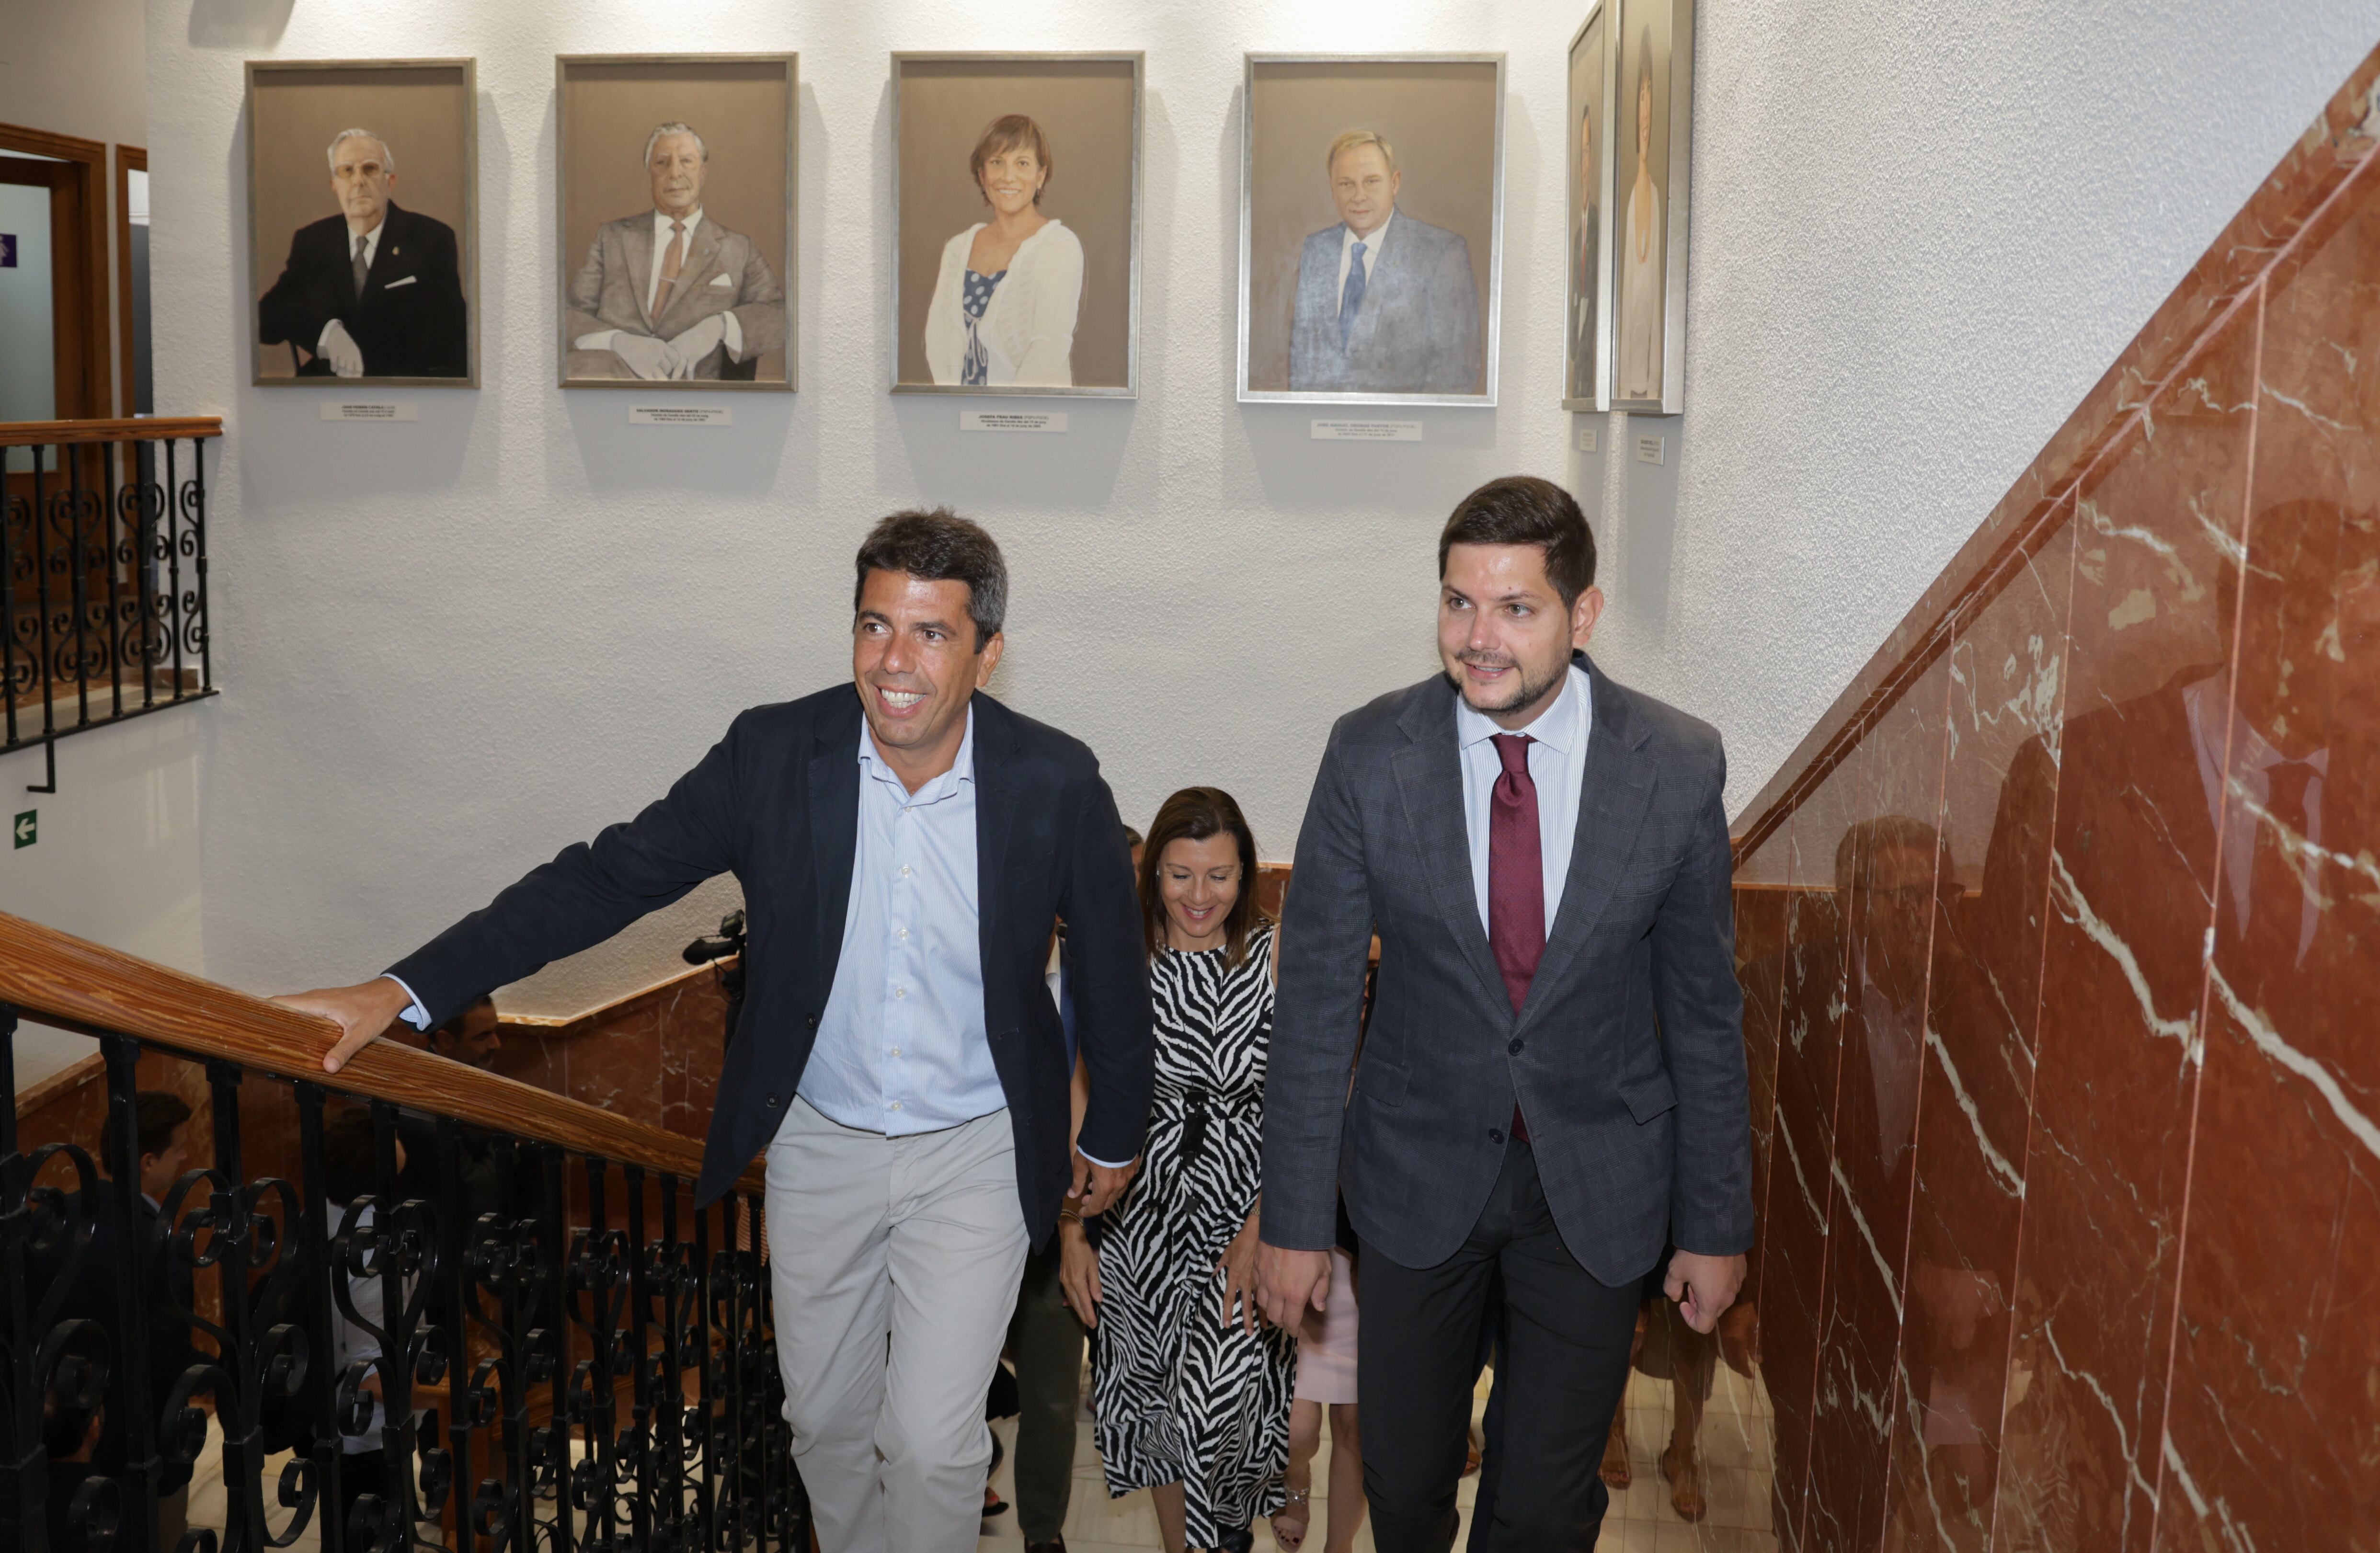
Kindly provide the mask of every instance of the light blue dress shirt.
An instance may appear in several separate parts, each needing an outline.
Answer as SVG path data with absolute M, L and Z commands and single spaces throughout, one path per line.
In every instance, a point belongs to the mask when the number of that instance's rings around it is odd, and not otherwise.
M 897 1136 L 942 1130 L 990 1114 L 1007 1104 L 990 1051 L 985 1022 L 980 948 L 973 713 L 953 768 L 911 793 L 878 753 L 863 722 L 856 754 L 860 771 L 856 850 L 837 972 L 797 1093 L 818 1111 L 843 1125 Z
M 1586 671 L 1572 662 L 1562 690 L 1534 722 L 1518 731 L 1533 740 L 1527 750 L 1529 772 L 1537 791 L 1545 904 L 1544 923 L 1550 937 L 1569 872 L 1582 799 L 1586 752 L 1592 726 L 1592 697 Z M 1493 786 L 1502 774 L 1502 764 L 1490 739 L 1508 731 L 1459 698 L 1454 716 L 1462 763 L 1465 820 L 1476 901 L 1483 927 L 1489 929 L 1489 844 Z

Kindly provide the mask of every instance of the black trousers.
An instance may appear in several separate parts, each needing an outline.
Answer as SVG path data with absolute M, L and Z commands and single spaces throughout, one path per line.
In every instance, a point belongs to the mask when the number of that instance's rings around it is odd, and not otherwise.
M 1472 1396 L 1485 1324 L 1500 1319 L 1492 1405 L 1500 1413 L 1492 1495 L 1484 1490 L 1476 1514 L 1490 1518 L 1469 1546 L 1498 1553 L 1592 1553 L 1609 1500 L 1598 1470 L 1609 1423 L 1623 1396 L 1642 1280 L 1609 1289 L 1585 1271 L 1560 1238 L 1528 1144 L 1514 1139 L 1486 1206 L 1466 1242 L 1446 1261 L 1427 1269 L 1406 1268 L 1368 1245 L 1364 1248 L 1363 1338 L 1358 1353 L 1366 1494 L 1379 1553 L 1449 1553 L 1457 1529 L 1456 1490 L 1464 1466 Z M 1490 1297 L 1491 1284 L 1500 1288 L 1500 1316 Z

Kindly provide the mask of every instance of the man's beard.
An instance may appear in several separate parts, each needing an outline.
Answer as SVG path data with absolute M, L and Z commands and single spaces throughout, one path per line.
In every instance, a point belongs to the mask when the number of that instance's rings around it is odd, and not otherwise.
M 1520 683 L 1502 703 L 1484 706 L 1469 700 L 1466 680 L 1458 673 L 1451 670 L 1446 674 L 1447 680 L 1475 710 L 1490 714 L 1503 714 L 1520 711 L 1538 704 L 1560 686 L 1568 673 L 1569 663 L 1565 661 L 1556 666 L 1541 679 L 1530 679 L 1527 670 L 1515 660 L 1491 660 L 1484 655 L 1476 656 L 1458 655 L 1458 663 L 1477 662 L 1486 667 L 1512 667 L 1520 670 Z

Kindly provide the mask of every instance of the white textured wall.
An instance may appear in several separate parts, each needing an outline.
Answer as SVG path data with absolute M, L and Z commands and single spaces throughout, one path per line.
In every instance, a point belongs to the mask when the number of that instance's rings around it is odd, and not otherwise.
M 746 704 L 803 692 L 845 673 L 850 550 L 874 516 L 917 500 L 953 502 L 999 535 L 1017 579 L 1000 694 L 1092 742 L 1133 819 L 1183 782 L 1220 782 L 1242 796 L 1268 855 L 1289 855 L 1321 741 L 1337 712 L 1428 671 L 1434 533 L 1454 500 L 1490 475 L 1538 471 L 1587 486 L 1619 585 L 1605 662 L 1728 732 L 1738 800 L 1753 792 L 2380 30 L 2380 0 L 2205 5 L 1771 6 L 1709 0 L 1702 21 L 1688 403 L 1663 479 L 1627 485 L 1618 460 L 1568 452 L 1573 419 L 1559 410 L 1564 46 L 1582 13 L 1575 0 L 1318 6 L 1056 1 L 1023 11 L 939 0 L 835 7 L 714 0 L 662 7 L 545 0 L 333 9 L 267 0 L 152 0 L 159 403 L 227 416 L 213 574 L 224 704 L 209 718 L 204 815 L 209 969 L 258 989 L 350 978 L 382 965 L 530 864 L 653 795 Z M 1304 408 L 1232 399 L 1241 50 L 1509 50 L 1501 408 L 1427 411 L 1421 445 L 1315 444 Z M 917 48 L 1143 48 L 1148 53 L 1142 398 L 1076 403 L 1068 437 L 962 437 L 952 400 L 889 396 L 887 51 Z M 799 49 L 802 55 L 801 393 L 736 398 L 732 430 L 628 429 L 624 396 L 552 388 L 554 53 Z M 313 392 L 245 387 L 240 60 L 473 54 L 480 62 L 483 389 L 416 392 L 418 425 L 325 426 Z M 507 1001 L 566 1010 L 649 977 L 702 914 L 676 917 Z

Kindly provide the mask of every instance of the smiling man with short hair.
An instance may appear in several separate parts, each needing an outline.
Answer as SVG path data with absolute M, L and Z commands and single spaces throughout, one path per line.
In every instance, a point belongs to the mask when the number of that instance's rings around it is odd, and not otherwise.
M 1421 221 L 1397 208 L 1403 178 L 1390 142 L 1372 130 L 1350 130 L 1335 138 L 1326 152 L 1326 172 L 1340 223 L 1306 237 L 1301 250 L 1293 314 L 1290 383 L 1292 391 L 1473 394 L 1482 390 L 1478 297 L 1466 241 L 1459 233 Z
M 1625 1382 L 1641 1285 L 1657 1270 L 1689 1324 L 1708 1332 L 1742 1286 L 1752 1230 L 1747 1082 L 1735 972 L 1723 754 L 1715 729 L 1609 678 L 1584 652 L 1602 611 L 1592 537 L 1574 500 L 1548 480 L 1516 476 L 1487 483 L 1460 504 L 1440 535 L 1438 633 L 1443 673 L 1348 714 L 1332 730 L 1302 831 L 1283 921 L 1278 1002 L 1267 1090 L 1259 1272 L 1267 1317 L 1286 1326 L 1325 1302 L 1342 1193 L 1362 1250 L 1364 1466 L 1376 1544 L 1385 1553 L 1447 1553 L 1484 1324 L 1497 1320 L 1501 1426 L 1488 1444 L 1471 1546 L 1494 1552 L 1594 1547 L 1608 1498 L 1596 1469 Z M 1376 990 L 1366 1025 L 1368 950 L 1379 941 Z
M 1030 1245 L 1048 1241 L 1064 1197 L 1095 1214 L 1123 1188 L 1141 1147 L 1152 1086 L 1149 988 L 1122 820 L 1089 749 L 981 693 L 1002 656 L 1008 574 L 996 544 L 975 524 L 941 510 L 896 513 L 875 526 L 856 556 L 852 683 L 743 713 L 698 765 L 634 819 L 565 850 L 372 982 L 284 1000 L 341 1022 L 330 1072 L 399 1016 L 426 1028 L 488 987 L 506 985 L 733 870 L 743 883 L 748 925 L 747 997 L 726 1056 L 696 1197 L 707 1207 L 765 1149 L 769 1244 L 794 1450 L 827 1553 L 953 1553 L 975 1547 L 990 1440 L 981 1413 Z M 1044 974 L 1051 922 L 1066 921 L 1076 1038 L 1090 1090 L 1076 1145 L 1069 1149 L 1071 1059 Z

